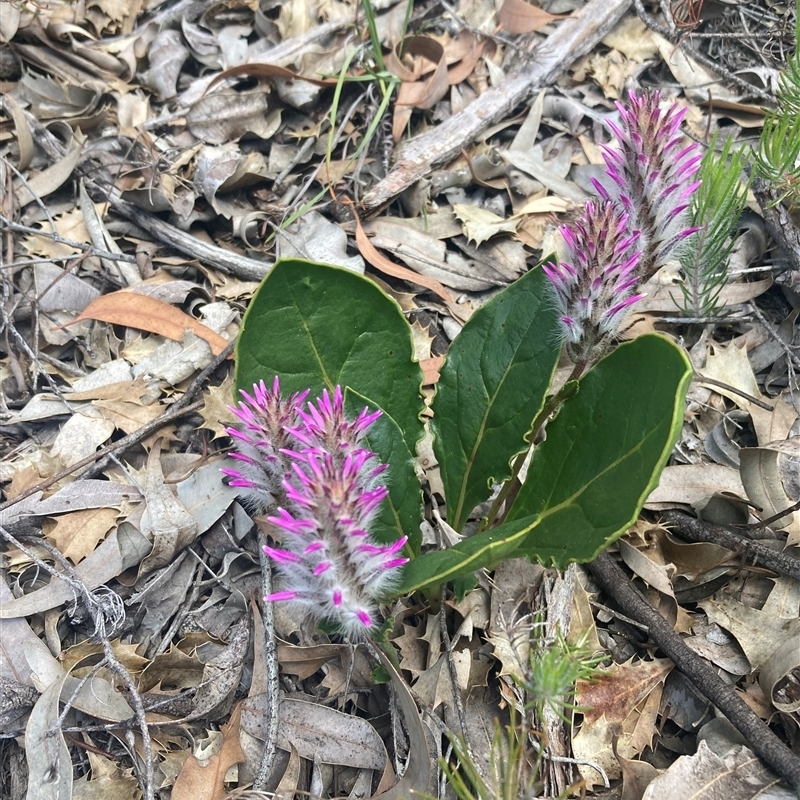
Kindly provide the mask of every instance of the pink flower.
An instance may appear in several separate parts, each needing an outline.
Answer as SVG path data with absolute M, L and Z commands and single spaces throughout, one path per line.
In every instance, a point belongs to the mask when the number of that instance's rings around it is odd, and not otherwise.
M 696 144 L 683 147 L 680 125 L 686 112 L 674 105 L 662 112 L 659 92 L 639 95 L 630 93 L 630 108 L 618 103 L 621 124 L 608 123 L 618 142 L 618 150 L 604 144 L 603 149 L 607 177 L 606 181 L 592 180 L 602 200 L 588 203 L 575 224 L 561 228 L 569 252 L 567 263 L 545 265 L 544 270 L 550 280 L 559 314 L 559 332 L 569 355 L 578 366 L 585 367 L 603 355 L 632 305 L 642 297 L 636 288 L 663 266 L 678 244 L 698 229 L 687 225 L 687 208 L 700 182 L 692 181 L 702 157 Z
M 554 298 L 559 314 L 560 335 L 572 360 L 577 364 L 589 364 L 601 356 L 630 308 L 642 295 L 634 293 L 639 280 L 637 272 L 640 255 L 637 249 L 638 234 L 630 232 L 627 215 L 610 201 L 598 202 L 589 201 L 582 216 L 571 226 L 561 228 L 568 250 L 568 262 L 544 264 L 543 268 L 551 282 Z
M 603 153 L 608 181 L 594 181 L 595 187 L 603 199 L 615 202 L 629 215 L 631 229 L 639 232 L 639 248 L 641 252 L 638 274 L 643 283 L 664 265 L 671 253 L 682 240 L 698 229 L 687 225 L 687 211 L 693 194 L 701 183 L 692 179 L 699 168 L 702 157 L 699 146 L 694 143 L 684 146 L 680 126 L 687 111 L 674 104 L 664 111 L 660 106 L 660 92 L 630 93 L 628 105 L 616 104 L 620 114 L 620 124 L 607 123 L 617 140 L 618 149 L 603 145 Z
M 353 421 L 344 416 L 342 390 L 337 386 L 332 396 L 325 390 L 317 401 L 303 405 L 307 392 L 281 400 L 277 378 L 270 393 L 261 383 L 235 411 L 244 424 L 244 430 L 229 430 L 240 451 L 231 455 L 240 461 L 240 469 L 222 470 L 232 478 L 231 483 L 247 490 L 246 500 L 273 511 L 267 519 L 281 535 L 281 547 L 264 547 L 280 576 L 282 588 L 264 599 L 271 602 L 289 602 L 304 609 L 312 619 L 331 618 L 350 638 L 362 638 L 377 623 L 377 603 L 398 578 L 398 568 L 408 560 L 399 554 L 406 542 L 406 536 L 388 545 L 375 542 L 369 530 L 388 491 L 378 480 L 387 467 L 379 463 L 376 455 L 359 444 L 365 432 L 381 414 L 364 409 Z

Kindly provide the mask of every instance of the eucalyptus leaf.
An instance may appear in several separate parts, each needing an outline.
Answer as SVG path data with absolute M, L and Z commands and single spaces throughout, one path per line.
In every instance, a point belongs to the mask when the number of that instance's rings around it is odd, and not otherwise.
M 510 461 L 526 448 L 525 434 L 529 432 L 533 419 L 542 408 L 561 349 L 555 337 L 556 309 L 548 294 L 548 281 L 541 268 L 537 267 L 498 294 L 472 316 L 452 344 L 442 370 L 433 405 L 434 450 L 439 464 L 447 501 L 449 525 L 460 531 L 471 511 L 488 496 L 491 483 L 498 483 L 511 476 Z
M 269 384 L 273 376 L 280 376 L 283 391 L 290 392 L 310 388 L 313 397 L 326 388 L 330 391 L 337 385 L 348 387 L 369 398 L 397 422 L 411 452 L 422 434 L 420 389 L 423 373 L 414 358 L 411 331 L 398 305 L 370 280 L 338 267 L 293 258 L 279 260 L 258 289 L 245 315 L 236 350 L 236 388 L 247 389 L 264 378 Z
M 422 501 L 421 489 L 415 470 L 415 461 L 406 444 L 399 426 L 385 411 L 365 432 L 363 443 L 378 456 L 381 462 L 388 465 L 388 469 L 379 480 L 386 481 L 389 494 L 371 528 L 374 539 L 382 543 L 392 543 L 405 534 L 408 538 L 407 549 L 415 556 L 419 554 L 421 541 Z M 348 388 L 345 393 L 345 410 L 349 418 L 355 418 L 366 406 L 372 411 L 378 407 L 371 401 Z
M 649 493 L 655 488 L 682 426 L 685 395 L 693 372 L 684 351 L 659 334 L 647 334 L 616 348 L 581 379 L 578 393 L 567 400 L 547 427 L 545 440 L 537 446 L 523 486 L 506 520 L 511 522 L 539 514 L 542 520 L 531 530 L 515 554 L 562 567 L 573 561 L 590 561 L 634 523 Z

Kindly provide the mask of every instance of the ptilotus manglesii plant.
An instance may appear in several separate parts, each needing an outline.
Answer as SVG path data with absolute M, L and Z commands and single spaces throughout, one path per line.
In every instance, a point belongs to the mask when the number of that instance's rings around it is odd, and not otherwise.
M 241 391 L 243 399 L 233 410 L 243 426 L 227 429 L 239 449 L 230 455 L 239 462 L 238 468 L 223 468 L 231 485 L 243 489 L 243 498 L 254 511 L 270 513 L 267 519 L 280 535 L 282 547 L 264 546 L 264 550 L 278 570 L 282 586 L 264 599 L 271 602 L 286 601 L 303 608 L 313 620 L 329 619 L 352 639 L 362 638 L 377 622 L 376 606 L 398 577 L 397 569 L 408 560 L 398 555 L 406 543 L 405 535 L 387 546 L 374 542 L 369 528 L 388 491 L 378 480 L 386 468 L 370 450 L 361 445 L 362 436 L 382 413 L 365 409 L 353 420 L 344 415 L 342 390 L 337 386 L 331 396 L 325 389 L 316 401 L 305 404 L 308 390 L 282 399 L 278 377 L 269 391 L 263 381 L 254 385 L 252 393 Z
M 578 221 L 564 231 L 567 253 L 563 262 L 538 265 L 476 309 L 451 343 L 429 406 L 422 399 L 423 374 L 403 310 L 369 278 L 338 267 L 291 258 L 277 262 L 255 295 L 244 318 L 237 345 L 236 386 L 247 391 L 238 413 L 244 427 L 235 436 L 239 462 L 228 474 L 259 510 L 265 510 L 282 543 L 267 550 L 284 582 L 269 599 L 303 603 L 315 618 L 331 616 L 351 635 L 370 631 L 381 595 L 407 595 L 422 589 L 436 602 L 445 583 L 463 591 L 477 569 L 491 568 L 506 558 L 524 556 L 556 567 L 593 558 L 633 525 L 669 457 L 682 425 L 685 393 L 693 372 L 684 352 L 664 336 L 649 333 L 611 348 L 645 281 L 692 231 L 685 212 L 695 188 L 698 159 L 694 146 L 683 147 L 679 127 L 684 114 L 674 106 L 662 112 L 657 93 L 632 97 L 614 128 L 619 149 L 605 148 L 606 176 Z M 423 413 L 431 432 L 447 523 L 456 532 L 447 547 L 422 547 L 423 506 L 415 456 L 423 433 Z M 322 397 L 309 405 L 304 396 L 277 403 L 277 390 L 249 389 L 266 375 L 279 375 L 285 391 L 304 391 Z M 576 367 L 564 386 L 554 385 L 554 375 L 565 346 Z M 262 408 L 273 408 L 278 422 L 261 422 Z M 474 532 L 464 535 L 479 509 L 483 516 Z M 391 476 L 380 472 L 379 462 L 390 465 Z M 490 505 L 485 504 L 497 486 L 502 487 Z M 253 463 L 271 458 L 269 468 Z
M 617 140 L 617 148 L 602 145 L 606 171 L 606 180 L 592 180 L 603 202 L 589 202 L 576 223 L 560 228 L 569 252 L 565 263 L 545 265 L 544 269 L 552 283 L 559 316 L 560 335 L 572 360 L 577 364 L 591 364 L 603 355 L 631 306 L 643 296 L 635 290 L 663 266 L 679 244 L 698 229 L 688 224 L 687 210 L 700 182 L 693 179 L 703 157 L 695 143 L 684 146 L 680 126 L 686 112 L 674 104 L 665 111 L 660 108 L 660 93 L 654 92 L 640 94 L 630 93 L 629 107 L 617 102 L 621 123 L 607 123 Z

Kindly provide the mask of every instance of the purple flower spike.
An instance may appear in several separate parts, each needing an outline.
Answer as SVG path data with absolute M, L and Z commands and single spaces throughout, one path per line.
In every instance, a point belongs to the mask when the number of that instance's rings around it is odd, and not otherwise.
M 389 490 L 376 482 L 387 466 L 377 462 L 377 456 L 360 444 L 365 432 L 381 414 L 364 409 L 353 421 L 345 417 L 342 393 L 340 386 L 303 406 L 307 391 L 282 401 L 277 380 L 270 392 L 263 382 L 254 387 L 235 412 L 243 424 L 230 432 L 239 451 L 233 454 L 237 467 L 224 469 L 231 485 L 245 488 L 244 498 L 261 513 L 272 512 L 267 518 L 282 538 L 281 547 L 264 547 L 282 581 L 281 590 L 266 596 L 268 602 L 289 602 L 304 609 L 313 619 L 331 618 L 352 639 L 362 638 L 375 626 L 377 603 L 399 577 L 398 570 L 408 559 L 397 556 L 407 541 L 405 537 L 389 544 L 377 543 L 369 531 Z
M 551 283 L 553 296 L 559 313 L 559 331 L 568 353 L 576 364 L 584 368 L 602 356 L 632 305 L 642 297 L 636 288 L 665 265 L 675 246 L 698 229 L 687 225 L 688 207 L 700 181 L 693 181 L 702 157 L 696 144 L 684 147 L 680 128 L 685 112 L 674 105 L 662 112 L 659 92 L 647 94 L 630 94 L 628 107 L 617 102 L 621 123 L 607 123 L 618 142 L 618 149 L 602 146 L 607 178 L 592 181 L 602 200 L 588 203 L 581 217 L 572 225 L 561 229 L 568 253 L 566 263 L 547 264 L 543 268 Z
M 236 461 L 236 467 L 221 470 L 230 478 L 230 485 L 248 490 L 241 493 L 243 500 L 255 513 L 263 513 L 276 505 L 276 491 L 280 489 L 283 477 L 288 467 L 288 460 L 282 451 L 291 441 L 285 429 L 296 421 L 299 406 L 305 399 L 309 392 L 295 393 L 285 399 L 281 399 L 279 380 L 275 378 L 272 389 L 268 390 L 264 381 L 253 386 L 252 392 L 240 391 L 243 400 L 237 406 L 228 407 L 241 421 L 240 427 L 225 429 L 234 440 L 238 451 L 231 455 Z
M 641 257 L 637 272 L 642 282 L 647 280 L 666 263 L 674 248 L 694 230 L 688 227 L 686 218 L 691 196 L 700 184 L 691 179 L 699 169 L 702 156 L 696 143 L 684 147 L 680 127 L 686 111 L 674 104 L 664 111 L 660 107 L 660 92 L 630 93 L 628 105 L 617 103 L 621 124 L 607 123 L 617 140 L 618 150 L 604 145 L 603 152 L 608 179 L 593 182 L 602 199 L 615 202 L 628 213 L 631 230 L 638 231 Z
M 559 313 L 560 333 L 569 355 L 576 364 L 586 365 L 601 356 L 632 304 L 642 297 L 634 292 L 638 282 L 637 271 L 640 255 L 637 249 L 638 235 L 629 233 L 627 216 L 612 201 L 590 202 L 586 205 L 583 215 L 568 229 L 562 231 L 568 250 L 568 260 L 564 263 L 543 265 L 544 270 L 551 282 L 553 296 Z

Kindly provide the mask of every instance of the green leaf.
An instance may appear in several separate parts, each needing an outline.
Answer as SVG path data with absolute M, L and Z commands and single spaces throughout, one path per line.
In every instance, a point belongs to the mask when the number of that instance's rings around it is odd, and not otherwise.
M 279 260 L 260 286 L 245 315 L 236 350 L 236 387 L 247 389 L 262 378 L 269 382 L 277 374 L 286 393 L 311 388 L 312 396 L 337 385 L 349 387 L 372 400 L 398 423 L 411 452 L 422 434 L 420 389 L 422 374 L 418 363 L 414 361 L 411 333 L 398 305 L 370 280 L 345 269 L 294 258 Z
M 556 325 L 555 305 L 549 300 L 547 278 L 538 266 L 501 292 L 474 314 L 453 342 L 442 370 L 433 405 L 434 450 L 439 463 L 447 501 L 448 523 L 460 531 L 470 512 L 488 496 L 490 483 L 503 481 L 511 475 L 510 463 L 516 454 L 527 448 L 524 437 L 537 413 L 541 410 L 561 349 L 555 337 Z
M 389 494 L 371 528 L 374 538 L 380 543 L 392 543 L 405 534 L 408 538 L 407 549 L 414 556 L 419 555 L 421 543 L 422 497 L 420 485 L 415 470 L 415 461 L 406 444 L 402 432 L 394 419 L 384 411 L 381 415 L 367 430 L 362 441 L 368 448 L 377 454 L 381 462 L 388 465 L 388 469 L 384 475 Z M 377 408 L 376 403 L 348 388 L 345 393 L 345 410 L 349 418 L 354 418 L 367 406 L 371 411 Z
M 490 568 L 516 551 L 538 522 L 537 515 L 512 522 L 507 522 L 500 526 L 466 538 L 453 547 L 424 554 L 405 565 L 401 582 L 391 593 L 395 596 L 407 595 L 417 590 L 460 578 L 482 568 Z
M 526 480 L 508 516 L 508 521 L 527 519 L 532 515 L 541 515 L 541 522 L 531 531 L 515 554 L 562 567 L 573 561 L 589 561 L 633 525 L 647 497 L 656 485 L 682 427 L 685 394 L 692 376 L 692 368 L 682 349 L 660 335 L 649 333 L 619 347 L 581 378 L 579 392 L 567 401 L 547 427 L 545 440 L 536 448 Z

